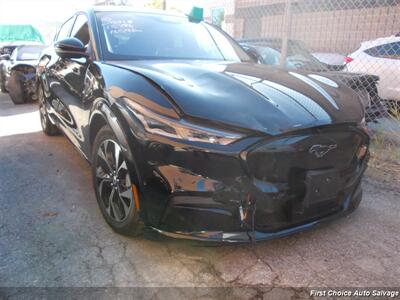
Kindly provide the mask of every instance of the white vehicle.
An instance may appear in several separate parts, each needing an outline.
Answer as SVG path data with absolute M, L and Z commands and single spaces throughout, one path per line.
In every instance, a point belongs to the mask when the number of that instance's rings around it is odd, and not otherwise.
M 338 53 L 328 52 L 315 52 L 311 54 L 321 62 L 326 65 L 329 70 L 335 70 L 339 71 L 343 69 L 344 67 L 345 57 L 347 56 Z
M 379 76 L 378 93 L 382 99 L 389 100 L 400 101 L 400 36 L 391 36 L 389 37 L 381 38 L 371 41 L 363 42 L 360 48 L 345 58 L 346 67 L 349 72 L 355 72 L 371 74 Z

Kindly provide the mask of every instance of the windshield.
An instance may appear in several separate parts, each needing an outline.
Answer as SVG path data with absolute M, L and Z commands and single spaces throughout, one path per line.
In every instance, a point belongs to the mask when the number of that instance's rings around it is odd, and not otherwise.
M 288 69 L 296 69 L 312 71 L 323 71 L 327 70 L 325 66 L 315 58 L 303 47 L 298 43 L 291 41 L 288 43 L 287 56 L 285 63 L 285 67 Z M 264 64 L 276 66 L 279 65 L 281 52 L 281 46 L 279 42 L 279 45 L 255 46 L 256 50 L 260 55 L 262 59 Z
M 17 60 L 22 60 L 20 61 L 27 60 L 38 60 L 41 52 L 44 48 L 43 46 L 26 46 L 18 48 L 17 53 Z
M 195 23 L 189 22 L 187 18 L 146 13 L 124 12 L 98 12 L 97 16 L 99 27 L 102 51 L 105 59 L 114 60 L 149 59 L 174 59 L 247 61 L 251 60 L 241 47 L 223 32 L 203 22 L 199 23 Z

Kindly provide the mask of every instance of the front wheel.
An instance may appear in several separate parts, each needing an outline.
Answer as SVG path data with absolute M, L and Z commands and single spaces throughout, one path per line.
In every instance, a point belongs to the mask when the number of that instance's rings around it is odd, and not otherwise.
M 106 221 L 116 232 L 127 235 L 135 235 L 140 233 L 141 224 L 138 212 L 139 208 L 138 195 L 137 187 L 131 181 L 130 173 L 128 169 L 128 165 L 126 161 L 116 138 L 112 131 L 108 126 L 104 126 L 98 133 L 93 144 L 92 161 L 92 174 L 94 187 L 98 203 L 101 211 Z
M 41 125 L 43 132 L 47 135 L 51 136 L 58 135 L 60 132 L 56 125 L 53 124 L 49 119 L 45 104 L 45 100 L 43 90 L 41 86 L 39 85 L 37 92 L 38 100 L 39 110 Z

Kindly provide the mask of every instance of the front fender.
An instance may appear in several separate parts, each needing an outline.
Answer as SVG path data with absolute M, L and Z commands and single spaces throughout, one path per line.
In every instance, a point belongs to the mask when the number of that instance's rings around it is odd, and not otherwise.
M 104 99 L 98 99 L 95 105 L 89 121 L 90 127 L 90 136 L 89 138 L 92 145 L 99 128 L 99 122 L 101 127 L 106 124 L 109 125 L 117 139 L 126 158 L 130 160 L 133 160 L 132 154 L 129 150 L 129 145 L 123 129 L 122 128 L 116 116 L 107 103 Z M 93 130 L 95 128 L 98 130 Z
M 97 99 L 93 107 L 93 110 L 89 120 L 90 130 L 90 140 L 92 145 L 97 133 L 104 125 L 108 125 L 110 127 L 114 134 L 126 160 L 130 171 L 131 182 L 138 188 L 139 195 L 139 201 L 141 203 L 143 187 L 143 181 L 141 175 L 140 168 L 134 156 L 134 149 L 132 149 L 127 130 L 129 129 L 124 129 L 124 125 L 118 120 L 120 114 L 117 107 L 114 107 L 115 103 L 110 107 L 105 99 Z

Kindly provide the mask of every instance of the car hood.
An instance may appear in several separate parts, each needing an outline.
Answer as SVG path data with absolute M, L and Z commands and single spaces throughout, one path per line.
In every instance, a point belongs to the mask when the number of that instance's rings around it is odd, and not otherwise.
M 168 61 L 155 60 L 151 61 L 111 61 L 106 63 L 130 70 L 146 77 L 155 83 L 171 97 L 184 114 L 193 117 L 237 127 L 258 131 L 273 135 L 297 129 L 317 126 L 352 122 L 357 123 L 361 121 L 364 115 L 363 107 L 356 94 L 350 89 L 326 75 L 283 70 L 262 65 L 249 63 L 236 63 L 201 61 Z

